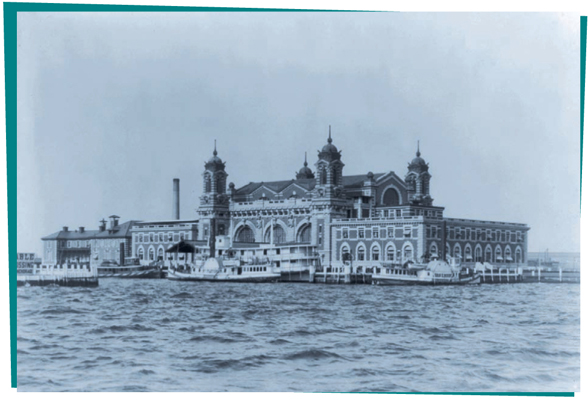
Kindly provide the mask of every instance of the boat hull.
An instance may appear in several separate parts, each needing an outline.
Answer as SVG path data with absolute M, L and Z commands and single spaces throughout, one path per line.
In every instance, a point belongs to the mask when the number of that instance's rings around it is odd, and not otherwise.
M 404 279 L 400 279 L 391 277 L 384 277 L 372 276 L 372 281 L 374 285 L 391 286 L 451 286 L 475 284 L 480 284 L 480 276 L 478 275 L 468 277 L 453 281 L 449 280 L 434 280 L 412 279 L 408 278 Z
M 245 276 L 241 275 L 233 276 L 216 276 L 211 274 L 209 275 L 184 274 L 180 273 L 169 272 L 167 278 L 168 280 L 181 281 L 188 281 L 195 282 L 199 281 L 206 282 L 242 282 L 257 283 L 276 282 L 280 281 L 280 274 L 270 274 L 254 276 Z
M 163 277 L 162 271 L 158 269 L 151 269 L 147 270 L 131 271 L 111 272 L 107 273 L 98 271 L 98 278 L 111 278 L 134 279 L 159 279 Z

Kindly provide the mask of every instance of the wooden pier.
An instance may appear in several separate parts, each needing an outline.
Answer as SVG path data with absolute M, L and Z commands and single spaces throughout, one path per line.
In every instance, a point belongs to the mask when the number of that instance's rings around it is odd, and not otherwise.
M 39 265 L 25 271 L 17 271 L 17 286 L 50 286 L 52 285 L 74 287 L 98 287 L 98 276 L 95 268 L 91 268 L 89 264 L 64 264 L 62 265 Z

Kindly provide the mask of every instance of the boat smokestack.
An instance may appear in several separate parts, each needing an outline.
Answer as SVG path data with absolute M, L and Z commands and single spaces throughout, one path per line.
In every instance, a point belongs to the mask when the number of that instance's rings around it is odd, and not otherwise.
M 441 232 L 441 249 L 440 253 L 441 259 L 442 261 L 446 261 L 446 248 L 447 244 L 446 235 L 447 225 L 446 221 L 442 221 Z
M 173 214 L 172 218 L 176 220 L 180 220 L 180 197 L 179 199 L 180 191 L 180 182 L 178 178 L 174 178 L 173 181 Z

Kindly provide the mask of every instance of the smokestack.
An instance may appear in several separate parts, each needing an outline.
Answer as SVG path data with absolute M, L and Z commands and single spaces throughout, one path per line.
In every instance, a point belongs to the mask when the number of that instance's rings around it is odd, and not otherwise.
M 119 265 L 121 266 L 125 265 L 125 243 L 122 243 L 121 241 L 119 248 Z
M 64 232 L 68 232 L 68 227 L 66 226 L 64 226 L 63 229 Z
M 172 218 L 176 220 L 180 220 L 180 204 L 179 193 L 180 189 L 179 184 L 179 179 L 174 177 L 173 182 L 173 214 Z

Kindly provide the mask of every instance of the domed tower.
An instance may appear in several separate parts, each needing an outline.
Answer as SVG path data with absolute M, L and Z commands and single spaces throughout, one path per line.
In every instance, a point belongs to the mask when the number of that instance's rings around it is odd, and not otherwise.
M 226 181 L 228 175 L 225 170 L 225 164 L 218 155 L 215 142 L 213 155 L 205 164 L 205 169 L 203 173 L 203 193 L 200 197 L 200 205 L 197 210 L 200 217 L 199 230 L 199 239 L 204 240 L 208 239 L 212 235 L 226 235 L 230 220 L 229 209 L 229 197 L 226 192 Z
M 296 179 L 314 179 L 315 175 L 314 174 L 310 168 L 308 168 L 307 155 L 305 151 L 305 156 L 304 165 L 299 171 L 296 175 Z
M 420 143 L 417 142 L 417 148 L 416 157 L 408 164 L 408 171 L 405 178 L 409 200 L 412 204 L 430 206 L 433 200 L 430 195 L 430 180 L 431 176 L 428 171 L 429 167 L 423 158 L 421 158 L 420 147 Z
M 320 186 L 327 191 L 331 191 L 336 187 L 342 187 L 342 172 L 344 165 L 341 160 L 341 151 L 338 150 L 336 146 L 332 144 L 333 141 L 331 135 L 331 128 L 329 125 L 329 132 L 328 143 L 319 151 L 317 164 L 315 164 L 317 173 L 317 187 Z

